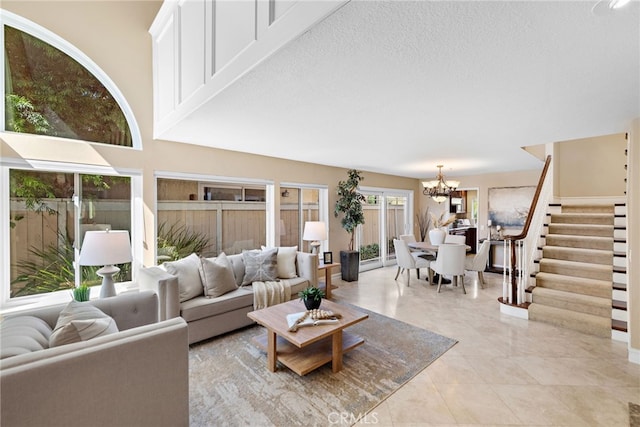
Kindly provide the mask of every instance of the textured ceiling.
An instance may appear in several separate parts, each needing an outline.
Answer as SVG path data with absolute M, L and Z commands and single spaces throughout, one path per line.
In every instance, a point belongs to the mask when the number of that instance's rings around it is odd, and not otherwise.
M 238 151 L 417 178 L 432 177 L 436 172 L 436 165 L 442 163 L 447 176 L 539 168 L 542 163 L 520 147 L 616 133 L 627 131 L 630 120 L 640 115 L 640 5 L 637 1 L 616 12 L 592 13 L 593 1 L 530 2 L 480 1 L 463 2 L 401 1 L 352 1 L 269 58 L 202 107 L 170 133 L 172 139 Z

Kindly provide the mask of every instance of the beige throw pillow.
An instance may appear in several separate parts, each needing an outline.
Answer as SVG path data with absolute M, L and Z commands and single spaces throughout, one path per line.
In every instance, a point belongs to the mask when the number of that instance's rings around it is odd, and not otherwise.
M 183 302 L 198 296 L 202 296 L 204 291 L 200 275 L 200 258 L 194 253 L 180 260 L 169 262 L 165 262 L 163 265 L 166 271 L 178 278 L 179 294 L 179 301 Z
M 278 278 L 283 279 L 287 279 L 296 278 L 297 276 L 296 266 L 297 246 L 291 247 L 277 247 L 277 272 Z M 271 249 L 262 245 L 262 250 Z
M 49 343 L 50 347 L 58 346 L 76 342 L 85 341 L 98 337 L 118 332 L 117 325 L 113 319 L 94 306 L 87 302 L 83 302 L 71 301 L 60 313 L 55 327 L 49 339 Z
M 256 281 L 274 281 L 277 277 L 277 249 L 274 248 L 263 251 L 257 250 L 252 250 L 250 251 L 244 250 L 242 254 L 245 267 L 245 274 L 243 278 L 242 285 L 248 285 Z
M 205 296 L 209 298 L 218 297 L 238 288 L 236 283 L 231 264 L 224 252 L 215 258 L 202 258 L 200 272 Z

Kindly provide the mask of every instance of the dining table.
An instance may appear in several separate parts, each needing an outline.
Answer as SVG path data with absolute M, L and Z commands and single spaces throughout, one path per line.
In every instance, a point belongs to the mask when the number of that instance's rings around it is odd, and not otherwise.
M 427 253 L 427 254 L 431 253 L 432 255 L 423 255 L 421 256 L 430 259 L 437 254 L 438 248 L 439 245 L 434 245 L 429 242 L 419 242 L 417 241 L 415 242 L 408 243 L 409 248 L 419 250 Z M 443 277 L 442 283 L 445 284 L 451 283 L 450 280 Z M 466 245 L 466 250 L 468 253 L 471 249 L 470 245 Z M 434 282 L 438 279 L 437 274 L 434 278 Z M 457 279 L 455 283 L 457 285 Z M 429 256 L 429 258 L 426 257 Z
M 429 242 L 410 242 L 412 243 L 408 243 L 408 245 L 411 249 L 415 249 L 427 252 L 430 252 L 437 253 L 439 245 L 434 245 Z M 466 246 L 466 250 L 468 253 L 471 249 L 471 245 L 465 245 Z

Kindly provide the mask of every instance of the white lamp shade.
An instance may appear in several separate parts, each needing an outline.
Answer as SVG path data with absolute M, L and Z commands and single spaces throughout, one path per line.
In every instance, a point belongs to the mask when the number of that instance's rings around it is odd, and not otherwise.
M 303 240 L 310 241 L 318 241 L 327 239 L 327 235 L 325 223 L 321 221 L 307 221 L 305 223 L 303 235 Z
M 86 231 L 80 254 L 79 261 L 80 265 L 93 266 L 98 266 L 120 264 L 131 262 L 132 260 L 131 248 L 129 236 L 129 232 L 125 230 L 110 230 L 106 231 Z

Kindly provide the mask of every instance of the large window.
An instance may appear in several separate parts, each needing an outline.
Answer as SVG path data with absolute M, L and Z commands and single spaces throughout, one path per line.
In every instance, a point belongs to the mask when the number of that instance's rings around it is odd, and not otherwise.
M 178 259 L 193 253 L 205 256 L 216 256 L 223 251 L 228 255 L 240 253 L 246 249 L 257 249 L 268 243 L 268 212 L 267 189 L 270 184 L 258 182 L 244 182 L 229 180 L 208 180 L 204 177 L 195 177 L 191 179 L 179 179 L 160 176 L 157 180 L 157 217 L 158 263 Z
M 82 240 L 86 231 L 111 229 L 132 231 L 132 193 L 131 178 L 127 176 L 111 176 L 50 171 L 38 171 L 12 168 L 8 169 L 9 181 L 9 202 L 10 284 L 9 295 L 10 299 L 69 289 L 82 284 L 91 286 L 100 285 L 101 279 L 96 274 L 97 267 L 80 267 L 77 262 Z M 131 280 L 131 263 L 119 266 L 121 270 L 115 279 L 119 282 Z

